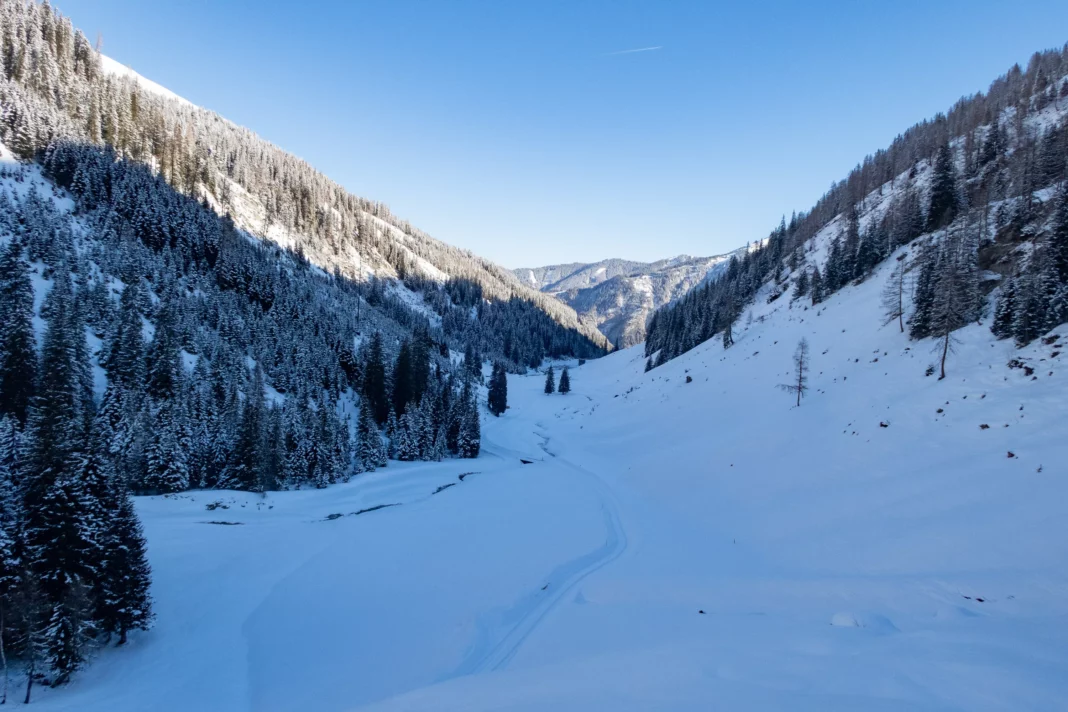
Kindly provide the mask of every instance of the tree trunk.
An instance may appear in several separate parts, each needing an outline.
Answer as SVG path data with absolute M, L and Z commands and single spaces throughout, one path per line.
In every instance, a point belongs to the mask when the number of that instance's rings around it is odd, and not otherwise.
M 897 307 L 900 333 L 904 333 L 903 318 L 903 297 L 904 275 L 904 264 L 900 268 L 898 291 L 898 302 Z
M 796 405 L 799 407 L 800 405 L 802 390 L 803 362 L 799 362 L 798 369 L 797 401 Z
M 0 662 L 2 662 L 4 676 L 2 694 L 0 694 L 0 704 L 6 704 L 8 688 L 8 667 L 3 638 L 5 633 L 4 626 L 5 621 L 3 608 L 0 606 Z
M 127 630 L 124 624 L 120 629 L 120 635 L 119 640 L 116 647 L 126 644 L 127 640 Z
M 26 693 L 24 701 L 24 704 L 29 704 L 31 699 L 31 693 L 33 681 L 34 669 L 35 668 L 32 659 L 30 665 L 27 669 L 27 682 Z
M 943 380 L 946 376 L 945 371 L 945 364 L 948 352 L 950 333 L 948 330 L 944 336 L 943 348 L 941 358 L 941 370 L 939 380 Z

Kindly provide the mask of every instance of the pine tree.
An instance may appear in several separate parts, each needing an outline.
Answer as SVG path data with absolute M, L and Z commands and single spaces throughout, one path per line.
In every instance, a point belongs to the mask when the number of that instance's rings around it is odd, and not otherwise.
M 147 394 L 157 401 L 161 401 L 174 398 L 179 389 L 178 382 L 181 375 L 179 361 L 179 350 L 174 321 L 175 317 L 173 309 L 169 304 L 162 308 L 156 323 L 156 330 L 149 351 L 149 361 Z
M 263 438 L 264 384 L 261 369 L 257 366 L 254 372 L 254 377 L 244 401 L 244 407 L 241 413 L 239 431 L 229 475 L 233 487 L 249 491 L 258 491 Z M 319 439 L 316 446 L 324 445 Z
M 473 394 L 464 396 L 463 401 L 464 407 L 460 430 L 458 437 L 459 453 L 462 458 L 477 458 L 480 451 L 480 420 L 477 400 Z
M 94 508 L 76 474 L 77 466 L 72 463 L 63 471 L 57 474 L 39 499 L 31 506 L 27 505 L 26 543 L 31 569 L 39 581 L 43 598 L 50 609 L 44 635 L 47 642 L 47 659 L 55 675 L 54 684 L 64 683 L 85 661 L 85 649 L 94 631 L 92 623 L 88 584 L 99 577 L 99 572 L 88 568 L 95 558 L 96 538 L 102 525 L 91 516 Z
M 810 289 L 813 307 L 823 301 L 824 297 L 824 282 L 821 274 L 819 268 L 813 268 L 813 269 Z
M 942 228 L 951 223 L 956 216 L 959 203 L 957 192 L 956 175 L 952 152 L 947 141 L 940 147 L 934 164 L 929 207 L 927 215 L 926 228 L 929 232 Z
M 934 279 L 933 299 L 930 315 L 930 332 L 939 338 L 935 348 L 940 354 L 940 380 L 945 378 L 945 364 L 953 345 L 952 333 L 978 317 L 978 271 L 972 267 L 973 257 L 965 239 L 961 239 L 961 234 L 947 235 Z
M 117 325 L 109 344 L 103 364 L 107 370 L 109 381 L 116 381 L 127 391 L 138 393 L 142 392 L 145 379 L 145 359 L 143 329 L 143 321 L 139 306 L 141 294 L 137 281 L 132 281 L 123 290 L 121 297 Z
M 504 365 L 498 362 L 494 364 L 494 369 L 490 381 L 488 400 L 488 407 L 491 413 L 498 417 L 506 411 L 507 407 L 507 377 Z
M 939 251 L 931 246 L 927 246 L 920 253 L 918 259 L 919 263 L 919 272 L 916 281 L 913 302 L 913 312 L 909 319 L 909 335 L 913 340 L 925 338 L 932 334 L 932 317 L 936 294 L 938 273 L 940 268 Z
M 146 546 L 141 525 L 134 510 L 131 499 L 125 490 L 120 490 L 115 495 L 117 507 L 110 515 L 105 535 L 107 554 L 103 579 L 101 627 L 108 634 L 115 633 L 119 635 L 118 645 L 126 644 L 128 632 L 135 629 L 147 630 L 151 624 L 153 617 L 149 592 L 151 572 L 147 559 Z
M 25 424 L 29 406 L 32 400 L 37 361 L 32 321 L 34 299 L 26 262 L 22 258 L 22 248 L 20 240 L 12 239 L 0 255 L 0 414 L 12 414 L 21 424 Z
M 398 420 L 398 433 L 397 458 L 403 461 L 412 461 L 420 459 L 420 451 L 417 416 L 411 411 L 403 414 Z
M 780 384 L 779 388 L 796 395 L 796 404 L 799 408 L 803 396 L 807 393 L 808 389 L 807 383 L 809 366 L 809 346 L 806 338 L 802 337 L 799 342 L 794 357 L 794 361 L 795 377 L 793 382 L 786 384 Z
M 408 404 L 414 400 L 414 380 L 411 347 L 408 341 L 404 341 L 399 349 L 392 373 L 392 402 L 393 408 L 399 418 L 405 414 Z
M 21 501 L 18 495 L 18 469 L 20 461 L 19 433 L 14 416 L 5 415 L 0 418 L 0 662 L 3 666 L 4 681 L 0 704 L 6 703 L 8 673 L 7 650 L 7 639 L 11 637 L 8 628 L 15 617 L 13 607 L 14 596 L 19 585 L 23 566 L 21 559 L 22 549 L 22 523 L 23 517 Z
M 571 389 L 570 384 L 569 369 L 565 366 L 561 374 L 559 385 L 559 393 L 564 394 L 569 393 Z
M 144 487 L 148 493 L 173 493 L 188 489 L 190 482 L 188 456 L 188 442 L 183 442 L 182 431 L 184 426 L 178 409 L 178 405 L 173 398 L 164 400 L 157 413 L 149 445 L 146 452 L 146 471 L 144 477 Z
M 1013 323 L 1016 307 L 1016 279 L 1010 278 L 1002 288 L 996 306 L 991 330 L 997 339 L 1005 339 L 1013 335 Z
M 362 395 L 368 401 L 377 424 L 384 425 L 390 416 L 391 412 L 390 402 L 387 396 L 386 379 L 382 340 L 381 333 L 376 331 L 371 338 L 363 371 Z
M 810 286 L 809 274 L 807 269 L 802 268 L 796 280 L 793 295 L 795 299 L 802 297 L 808 294 Z
M 1056 269 L 1059 282 L 1068 284 L 1068 185 L 1063 185 L 1058 194 L 1056 200 L 1051 228 L 1048 239 L 1049 248 L 1051 252 L 1051 257 Z
M 733 299 L 729 299 L 724 308 L 722 317 L 723 327 L 722 343 L 724 349 L 728 349 L 734 344 L 733 333 L 733 326 L 737 319 L 738 315 Z
M 278 406 L 273 406 L 266 409 L 266 418 L 267 424 L 265 428 L 266 439 L 263 445 L 263 450 L 258 478 L 259 482 L 257 488 L 260 492 L 272 491 L 280 489 L 285 479 L 286 455 L 282 407 Z
M 369 403 L 365 398 L 361 404 L 359 416 L 357 423 L 357 441 L 356 450 L 357 458 L 364 471 L 373 471 L 377 468 L 386 465 L 386 452 L 377 426 L 374 421 L 374 417 Z
M 21 632 L 21 650 L 26 679 L 26 691 L 23 703 L 30 704 L 33 684 L 46 662 L 49 640 L 46 634 L 51 612 L 43 595 L 36 575 L 24 563 L 17 584 L 11 596 L 11 608 L 13 628 Z
M 555 378 L 553 366 L 551 364 L 547 370 L 544 388 L 544 394 L 551 394 L 555 392 Z

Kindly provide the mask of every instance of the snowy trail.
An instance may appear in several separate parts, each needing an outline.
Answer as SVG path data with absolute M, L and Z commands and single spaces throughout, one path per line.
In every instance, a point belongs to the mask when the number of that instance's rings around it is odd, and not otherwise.
M 462 663 L 446 678 L 499 670 L 505 667 L 536 628 L 562 599 L 586 578 L 621 556 L 628 547 L 627 535 L 621 523 L 616 499 L 604 481 L 592 472 L 554 455 L 545 448 L 548 438 L 541 446 L 550 457 L 549 466 L 562 467 L 583 476 L 596 490 L 600 500 L 606 539 L 601 547 L 559 565 L 545 577 L 545 586 L 527 595 L 499 617 L 506 628 L 502 636 L 499 626 L 483 623 L 479 637 Z M 500 453 L 492 443 L 486 450 L 491 454 Z

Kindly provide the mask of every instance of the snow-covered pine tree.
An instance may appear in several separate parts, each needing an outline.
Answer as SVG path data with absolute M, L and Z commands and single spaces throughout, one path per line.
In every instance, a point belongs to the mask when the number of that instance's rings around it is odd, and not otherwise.
M 147 630 L 153 621 L 152 603 L 149 591 L 151 572 L 147 559 L 145 540 L 141 526 L 128 493 L 123 487 L 119 486 L 114 494 L 115 508 L 110 514 L 104 537 L 107 553 L 103 574 L 101 627 L 106 634 L 118 633 L 118 646 L 126 643 L 129 630 Z
M 244 405 L 242 409 L 238 437 L 229 472 L 231 486 L 250 491 L 257 491 L 259 483 L 259 475 L 264 443 L 264 386 L 262 370 L 257 366 L 254 370 L 254 375 L 245 395 Z
M 368 401 L 376 422 L 380 426 L 386 424 L 391 414 L 390 402 L 387 393 L 387 381 L 384 360 L 382 335 L 377 330 L 371 337 L 363 369 L 362 396 Z
M 48 299 L 48 321 L 43 340 L 40 375 L 27 426 L 24 497 L 26 553 L 27 564 L 39 587 L 41 617 L 31 626 L 40 633 L 55 685 L 64 682 L 85 662 L 85 648 L 94 632 L 90 587 L 99 578 L 97 547 L 103 523 L 99 519 L 99 502 L 94 502 L 84 482 L 88 444 L 86 423 L 92 403 L 86 403 L 88 352 L 80 312 L 76 306 L 69 271 L 61 266 Z
M 357 422 L 357 436 L 356 451 L 357 459 L 363 471 L 371 471 L 386 465 L 386 453 L 369 401 L 365 399 L 361 402 L 360 413 Z
M 546 377 L 544 387 L 544 394 L 551 394 L 555 392 L 556 387 L 554 369 L 552 365 L 550 365 L 546 373 Z
M 13 601 L 19 585 L 23 567 L 20 557 L 24 550 L 22 538 L 22 524 L 23 516 L 21 499 L 18 494 L 18 478 L 17 471 L 20 461 L 20 436 L 14 416 L 7 414 L 0 416 L 0 663 L 4 677 L 2 690 L 0 694 L 0 704 L 7 703 L 8 659 L 7 643 L 13 638 L 11 625 L 15 620 Z M 17 626 L 13 632 L 18 633 Z
M 0 253 L 0 414 L 12 414 L 21 424 L 25 423 L 34 388 L 37 361 L 32 321 L 34 299 L 27 262 L 23 259 L 22 241 L 12 238 Z
M 493 369 L 493 373 L 490 380 L 488 399 L 488 407 L 491 413 L 498 417 L 506 411 L 507 407 L 507 375 L 503 364 L 499 362 L 495 362 Z
M 471 395 L 463 397 L 464 409 L 458 439 L 459 453 L 462 458 L 477 458 L 480 451 L 480 422 L 478 401 L 473 392 Z
M 148 493 L 173 493 L 188 489 L 190 482 L 188 458 L 188 442 L 183 443 L 182 430 L 184 426 L 175 399 L 164 399 L 156 412 L 149 442 L 146 452 L 146 469 L 143 476 L 143 488 Z
M 1016 282 L 1015 278 L 1010 277 L 1001 288 L 995 309 L 993 321 L 991 325 L 991 332 L 999 339 L 1006 339 L 1013 335 L 1013 324 L 1016 307 Z

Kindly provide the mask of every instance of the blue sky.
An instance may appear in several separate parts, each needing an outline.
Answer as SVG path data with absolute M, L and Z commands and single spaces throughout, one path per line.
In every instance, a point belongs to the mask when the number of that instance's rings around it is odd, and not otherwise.
M 809 208 L 834 180 L 916 121 L 946 109 L 961 95 L 981 90 L 1016 61 L 1024 65 L 1032 52 L 1068 42 L 1068 2 L 891 2 L 776 3 L 646 2 L 468 0 L 349 2 L 58 0 L 55 4 L 92 38 L 102 33 L 105 53 L 198 104 L 213 109 L 306 160 L 357 194 L 376 199 L 435 236 L 512 267 L 616 257 L 650 260 L 677 254 L 714 255 L 767 235 L 782 214 Z

